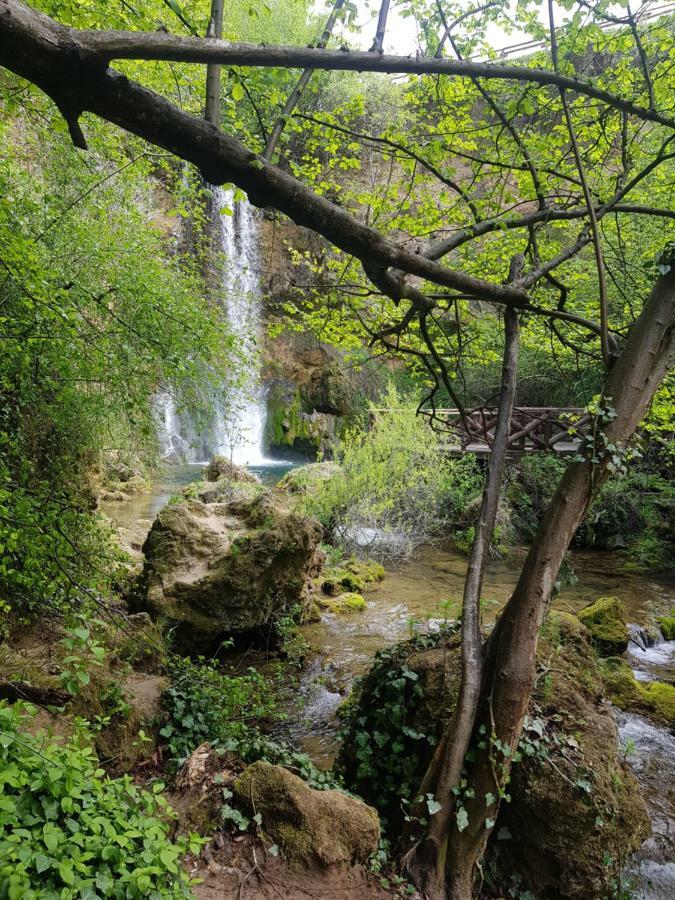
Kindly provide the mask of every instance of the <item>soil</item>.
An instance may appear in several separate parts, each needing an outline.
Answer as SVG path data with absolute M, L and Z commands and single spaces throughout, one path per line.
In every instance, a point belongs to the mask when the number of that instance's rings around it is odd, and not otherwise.
M 325 900 L 387 900 L 404 896 L 403 890 L 399 888 L 384 889 L 380 884 L 380 878 L 363 867 L 316 869 L 292 868 L 280 858 L 270 855 L 260 841 L 248 835 L 241 835 L 231 839 L 219 832 L 205 849 L 201 857 L 190 861 L 188 870 L 192 878 L 203 879 L 193 889 L 196 900 Z M 406 895 L 419 900 L 419 894 Z

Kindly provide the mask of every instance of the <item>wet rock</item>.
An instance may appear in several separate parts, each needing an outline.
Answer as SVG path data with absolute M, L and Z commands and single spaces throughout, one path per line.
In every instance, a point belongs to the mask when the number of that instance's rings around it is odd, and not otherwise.
M 161 616 L 178 625 L 179 631 L 193 643 L 211 644 L 221 635 L 248 631 L 263 626 L 297 606 L 302 611 L 310 604 L 311 580 L 319 572 L 323 557 L 318 547 L 322 536 L 321 526 L 315 520 L 295 515 L 276 498 L 266 492 L 252 499 L 206 504 L 196 499 L 167 505 L 158 515 L 143 547 L 145 559 L 140 591 L 141 601 L 154 616 Z
M 600 598 L 583 609 L 578 614 L 579 620 L 589 629 L 593 641 L 601 654 L 608 655 L 617 655 L 627 650 L 630 635 L 621 601 L 615 597 Z
M 636 679 L 630 666 L 621 658 L 610 658 L 602 663 L 602 672 L 607 696 L 616 706 L 625 711 L 638 713 L 646 716 L 659 724 L 675 728 L 675 686 L 659 681 L 640 682 Z
M 380 563 L 373 560 L 359 560 L 353 558 L 337 566 L 329 567 L 321 576 L 321 589 L 324 594 L 335 597 L 341 594 L 345 591 L 358 592 L 364 591 L 370 585 L 385 578 L 385 569 Z
M 657 622 L 661 632 L 666 641 L 671 641 L 675 640 L 675 609 L 673 609 L 669 616 L 665 616 L 657 618 Z
M 366 602 L 364 598 L 361 594 L 354 592 L 346 592 L 331 598 L 322 598 L 316 601 L 321 608 L 337 614 L 349 614 L 355 612 L 363 611 L 366 607 Z
M 234 783 L 233 791 L 236 801 L 251 814 L 260 814 L 262 830 L 278 845 L 283 855 L 290 861 L 307 866 L 329 867 L 365 863 L 377 849 L 380 835 L 379 821 L 376 811 L 361 801 L 335 790 L 319 791 L 310 787 L 298 777 L 282 767 L 259 761 L 247 768 Z

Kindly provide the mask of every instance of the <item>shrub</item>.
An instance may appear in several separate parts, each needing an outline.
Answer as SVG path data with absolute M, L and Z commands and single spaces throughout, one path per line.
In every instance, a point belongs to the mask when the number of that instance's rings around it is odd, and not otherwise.
M 67 900 L 74 897 L 155 898 L 191 897 L 188 876 L 180 867 L 180 859 L 190 849 L 198 852 L 202 842 L 194 835 L 188 840 L 169 841 L 170 810 L 156 785 L 153 794 L 135 787 L 129 778 L 109 779 L 98 766 L 95 753 L 86 742 L 75 739 L 62 745 L 42 733 L 34 735 L 23 731 L 25 706 L 0 704 L 0 783 L 4 784 L 0 804 L 0 896 L 9 900 L 52 897 Z
M 371 409 L 372 424 L 369 429 L 351 429 L 344 434 L 336 455 L 340 468 L 333 475 L 299 497 L 298 502 L 303 512 L 317 517 L 328 531 L 333 541 L 350 552 L 367 550 L 369 554 L 387 558 L 410 555 L 416 548 L 440 532 L 450 530 L 459 519 L 461 510 L 480 492 L 482 481 L 478 464 L 471 456 L 453 460 L 443 450 L 439 436 L 417 416 L 415 406 L 390 388 L 382 402 L 387 409 L 386 413 Z
M 284 743 L 273 740 L 252 723 L 254 719 L 269 718 L 274 714 L 278 695 L 276 690 L 270 688 L 270 680 L 251 668 L 240 676 L 219 671 L 215 663 L 200 658 L 196 663 L 186 659 L 174 665 L 174 683 L 164 694 L 162 700 L 168 719 L 159 734 L 165 738 L 174 766 L 178 766 L 200 743 L 207 742 L 216 748 L 234 752 L 244 763 L 252 763 L 260 759 L 292 769 L 312 786 L 321 789 L 339 786 L 331 774 L 317 769 L 307 755 L 298 752 Z

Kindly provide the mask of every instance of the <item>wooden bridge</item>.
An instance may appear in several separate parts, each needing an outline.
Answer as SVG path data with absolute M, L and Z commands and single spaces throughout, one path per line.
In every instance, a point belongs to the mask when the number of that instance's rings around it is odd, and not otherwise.
M 527 453 L 550 451 L 562 456 L 575 453 L 579 447 L 591 418 L 590 414 L 583 409 L 572 407 L 515 407 L 511 418 L 509 438 L 509 455 L 516 456 Z M 463 418 L 458 409 L 438 409 L 434 411 L 434 427 L 448 438 L 443 444 L 445 450 L 452 454 L 472 453 L 478 455 L 487 455 L 491 452 L 497 421 L 497 408 L 479 407 L 466 412 Z M 373 414 L 392 412 L 394 410 L 373 410 Z M 421 414 L 431 416 L 431 411 L 422 410 Z

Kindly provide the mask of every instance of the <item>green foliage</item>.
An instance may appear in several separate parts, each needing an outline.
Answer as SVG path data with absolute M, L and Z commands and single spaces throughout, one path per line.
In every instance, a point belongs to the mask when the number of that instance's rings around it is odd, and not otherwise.
M 321 789 L 336 787 L 337 783 L 331 774 L 317 769 L 306 754 L 300 753 L 283 743 L 273 740 L 261 732 L 257 722 L 274 716 L 279 695 L 276 685 L 270 686 L 270 679 L 251 668 L 243 674 L 228 674 L 219 670 L 216 663 L 199 658 L 196 662 L 187 659 L 176 661 L 173 671 L 173 684 L 163 695 L 162 701 L 168 720 L 159 733 L 167 742 L 167 749 L 176 767 L 200 744 L 207 741 L 216 748 L 234 753 L 248 764 L 260 759 L 292 769 L 312 786 Z
M 247 733 L 247 724 L 254 720 L 271 716 L 275 707 L 275 695 L 266 679 L 253 667 L 240 674 L 230 674 L 221 670 L 216 662 L 199 657 L 195 662 L 187 658 L 174 660 L 171 665 L 172 684 L 161 697 L 168 720 L 160 731 L 160 736 L 166 739 L 168 751 L 175 764 L 180 764 L 202 741 L 225 742 L 236 740 Z
M 374 533 L 373 543 L 367 548 L 370 553 L 387 556 L 408 555 L 418 546 L 457 522 L 467 502 L 479 493 L 481 484 L 477 462 L 468 456 L 454 461 L 443 451 L 438 435 L 417 416 L 413 405 L 390 388 L 381 401 L 388 412 L 371 411 L 372 425 L 367 430 L 351 429 L 344 435 L 336 454 L 341 470 L 302 495 L 299 502 L 303 511 L 318 518 L 327 529 L 336 543 L 349 548 L 363 543 L 362 534 Z
M 198 851 L 202 843 L 194 836 L 173 842 L 168 838 L 170 810 L 161 794 L 162 784 L 157 784 L 152 794 L 135 787 L 130 778 L 109 779 L 98 766 L 94 751 L 85 743 L 75 739 L 63 745 L 41 733 L 36 735 L 25 732 L 24 706 L 0 704 L 0 781 L 4 787 L 0 803 L 0 898 L 56 898 L 97 897 L 130 898 L 149 897 L 164 898 L 191 897 L 188 877 L 179 864 L 189 848 Z
M 103 645 L 93 637 L 84 616 L 80 615 L 78 625 L 67 630 L 60 642 L 66 653 L 62 660 L 59 676 L 65 689 L 74 696 L 90 683 L 91 679 L 89 672 L 90 666 L 101 666 L 106 655 L 106 651 Z
M 428 730 L 423 732 L 409 727 L 409 710 L 419 705 L 424 698 L 417 674 L 406 665 L 406 661 L 414 652 L 444 645 L 455 629 L 451 626 L 434 634 L 422 633 L 406 642 L 378 652 L 369 673 L 355 685 L 352 696 L 341 708 L 341 747 L 337 769 L 344 777 L 349 788 L 378 809 L 385 826 L 399 819 L 402 806 L 407 807 L 415 798 L 420 785 L 425 765 L 437 741 L 442 724 L 440 715 L 430 720 Z M 367 704 L 361 702 L 361 691 L 367 698 Z
M 215 391 L 221 388 L 231 343 L 220 314 L 205 300 L 197 260 L 180 252 L 161 218 L 162 199 L 152 196 L 160 162 L 130 140 L 121 146 L 107 127 L 93 122 L 87 131 L 91 149 L 85 158 L 74 149 L 62 128 L 34 131 L 32 119 L 17 112 L 16 120 L 5 116 L 0 126 L 0 236 L 3 275 L 0 279 L 0 553 L 0 596 L 19 618 L 29 616 L 46 607 L 62 611 L 107 594 L 118 579 L 120 554 L 113 548 L 109 530 L 94 513 L 101 453 L 134 447 L 151 460 L 156 446 L 151 402 L 159 387 L 172 385 L 182 401 L 205 415 Z M 163 174 L 170 184 L 176 173 L 166 168 Z M 0 88 L 1 106 L 6 88 Z

